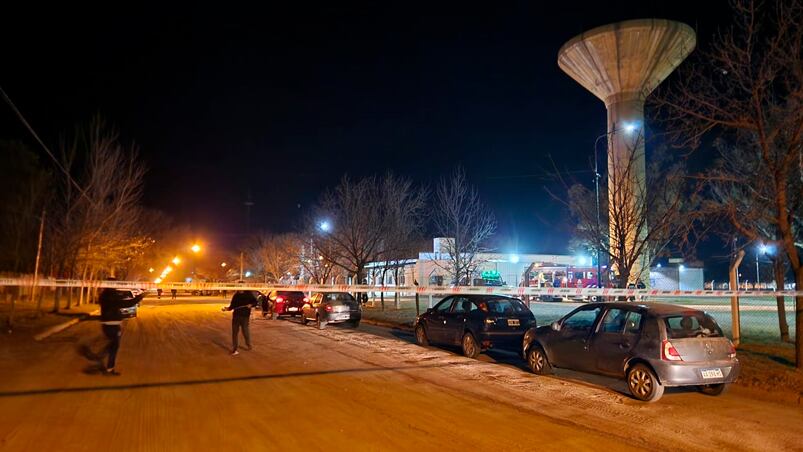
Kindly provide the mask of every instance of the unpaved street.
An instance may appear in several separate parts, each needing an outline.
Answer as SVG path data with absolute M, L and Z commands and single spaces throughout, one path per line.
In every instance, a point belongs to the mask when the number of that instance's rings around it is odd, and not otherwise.
M 393 332 L 368 326 L 356 331 L 335 327 L 321 331 L 290 321 L 252 321 L 255 350 L 229 357 L 230 315 L 219 310 L 224 301 L 179 300 L 179 304 L 149 301 L 141 308 L 139 318 L 126 323 L 118 366 L 123 376 L 109 377 L 84 372 L 89 364 L 75 349 L 98 334 L 99 324 L 87 321 L 38 343 L 4 344 L 0 364 L 0 449 L 5 450 L 377 450 L 448 450 L 623 449 L 634 448 L 704 450 L 720 449 L 787 450 L 803 448 L 803 413 L 798 407 L 761 401 L 735 390 L 717 399 L 688 391 L 669 390 L 658 404 L 645 404 L 629 399 L 613 381 L 566 373 L 553 377 L 538 377 L 523 370 L 510 355 L 496 354 L 473 361 L 446 350 L 418 347 Z

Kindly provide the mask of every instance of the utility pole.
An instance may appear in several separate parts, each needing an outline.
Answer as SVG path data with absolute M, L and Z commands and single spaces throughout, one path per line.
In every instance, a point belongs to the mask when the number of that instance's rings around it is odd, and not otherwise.
M 243 261 L 244 263 L 243 256 L 244 255 L 243 251 L 241 251 L 240 256 L 240 281 L 244 281 L 244 266 Z
M 31 302 L 36 298 L 36 288 L 38 280 L 38 276 L 40 263 L 41 253 L 43 238 L 43 233 L 46 211 L 43 207 L 42 214 L 40 220 L 40 225 L 38 237 L 37 253 L 36 254 L 34 276 L 32 284 L 31 293 Z M 37 305 L 37 311 L 41 310 L 41 301 Z

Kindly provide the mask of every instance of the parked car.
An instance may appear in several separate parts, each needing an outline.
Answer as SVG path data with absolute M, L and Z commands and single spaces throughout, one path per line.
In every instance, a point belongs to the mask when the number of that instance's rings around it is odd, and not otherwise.
M 280 316 L 296 316 L 300 314 L 304 305 L 309 299 L 302 291 L 271 291 L 261 303 L 263 311 L 263 316 L 270 315 L 272 319 L 276 320 Z
M 137 298 L 141 301 L 144 296 L 144 291 L 137 289 L 117 289 L 117 291 L 121 293 L 124 299 L 132 299 Z M 136 318 L 138 313 L 139 301 L 135 305 L 123 308 L 120 308 L 120 312 L 123 318 Z
M 720 395 L 738 375 L 741 368 L 734 347 L 711 316 L 702 311 L 681 306 L 658 303 L 635 304 L 623 302 L 589 303 L 578 308 L 550 325 L 529 330 L 524 336 L 523 355 L 532 371 L 537 374 L 548 374 L 555 367 L 608 375 L 625 379 L 631 394 L 637 399 L 650 402 L 658 400 L 662 396 L 665 387 L 696 386 L 705 394 Z
M 522 338 L 527 330 L 536 326 L 536 321 L 534 315 L 521 300 L 510 297 L 494 295 L 455 295 L 447 297 L 418 317 L 415 323 L 415 335 L 417 344 L 424 346 L 434 343 L 462 346 L 463 355 L 473 358 L 486 349 L 494 347 L 520 350 Z
M 343 292 L 325 292 L 323 293 L 314 293 L 303 306 L 301 313 L 301 322 L 305 325 L 311 321 L 315 321 L 318 328 L 323 329 L 327 324 L 334 323 L 345 323 L 354 328 L 358 327 L 361 320 L 361 305 L 351 294 Z

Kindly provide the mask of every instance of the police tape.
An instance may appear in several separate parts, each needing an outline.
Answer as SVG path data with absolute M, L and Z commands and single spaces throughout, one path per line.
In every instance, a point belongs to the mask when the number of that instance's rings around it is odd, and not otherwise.
M 759 290 L 741 291 L 719 290 L 670 290 L 644 289 L 540 287 L 472 286 L 458 286 L 454 287 L 436 286 L 394 286 L 302 284 L 282 285 L 251 282 L 238 283 L 222 282 L 163 282 L 158 284 L 144 281 L 86 280 L 40 278 L 35 281 L 33 277 L 22 277 L 18 278 L 0 278 L 0 287 L 17 287 L 80 288 L 103 288 L 152 290 L 216 291 L 256 290 L 263 292 L 274 291 L 331 292 L 398 292 L 439 295 L 462 294 L 492 294 L 516 296 L 534 296 L 562 298 L 611 297 L 618 296 L 648 298 L 717 298 L 738 296 L 743 297 L 790 297 L 803 296 L 803 291 L 786 291 Z

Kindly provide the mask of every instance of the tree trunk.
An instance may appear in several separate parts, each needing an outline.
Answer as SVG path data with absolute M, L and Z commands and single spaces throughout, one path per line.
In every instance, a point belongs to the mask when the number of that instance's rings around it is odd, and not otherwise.
M 67 288 L 67 304 L 66 309 L 69 310 L 71 309 L 72 305 L 73 298 L 74 288 L 70 287 Z
M 385 280 L 387 269 L 383 267 L 382 274 L 382 279 L 380 285 L 380 293 L 381 311 L 384 311 L 385 309 L 384 291 L 383 289 L 385 284 Z
M 60 305 L 60 300 L 62 292 L 62 288 L 61 287 L 57 287 L 55 288 L 54 297 L 54 303 L 52 312 L 55 313 L 59 313 Z
M 395 309 L 399 309 L 400 296 L 398 288 L 399 286 L 399 270 L 398 265 L 395 269 L 395 276 L 394 274 L 395 282 L 395 286 L 396 290 L 394 292 L 394 305 Z
M 13 292 L 18 292 L 20 288 L 13 287 L 6 293 L 6 298 L 10 304 L 10 311 L 9 316 L 7 320 L 7 331 L 9 334 L 13 331 L 15 310 L 16 300 L 17 294 Z
M 796 368 L 799 370 L 803 370 L 803 296 L 797 296 L 795 302 L 795 323 L 795 348 Z M 795 271 L 796 290 L 799 290 L 803 289 L 803 265 Z
M 776 300 L 778 311 L 779 327 L 781 339 L 784 342 L 789 342 L 789 331 L 785 311 L 785 300 L 783 296 L 777 296 Z M 774 271 L 776 284 L 776 290 L 780 291 L 784 290 L 785 271 L 783 259 L 779 256 L 776 256 L 773 260 Z

